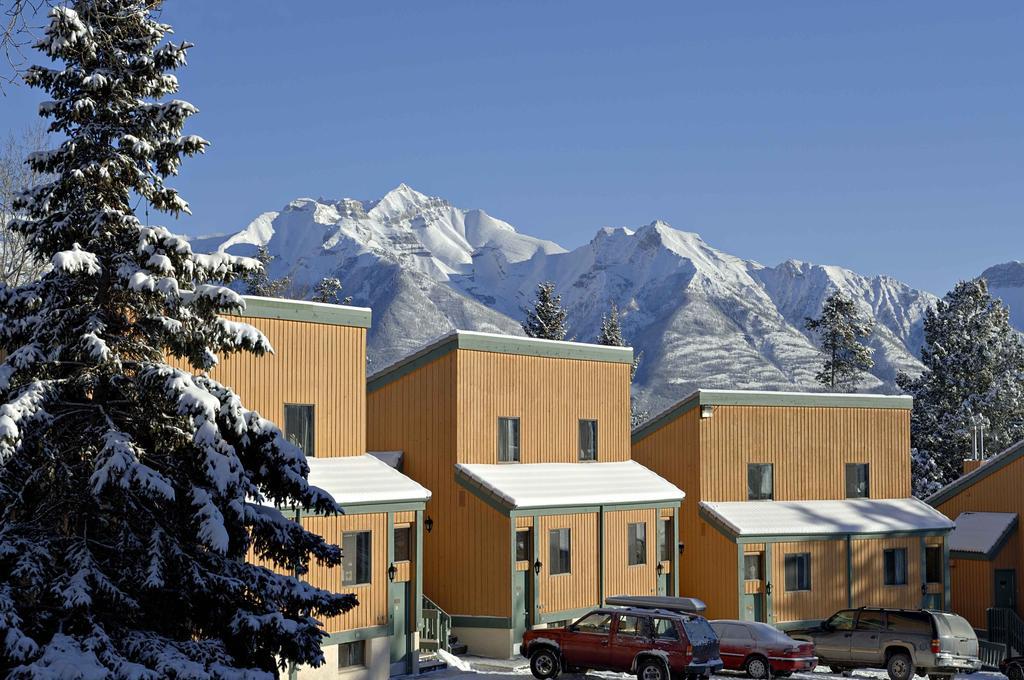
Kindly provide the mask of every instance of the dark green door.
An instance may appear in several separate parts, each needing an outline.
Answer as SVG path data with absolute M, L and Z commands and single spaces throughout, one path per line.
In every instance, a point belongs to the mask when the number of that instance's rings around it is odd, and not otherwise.
M 514 574 L 513 590 L 514 594 L 514 610 L 513 614 L 514 636 L 513 643 L 518 644 L 522 639 L 524 633 L 529 628 L 530 618 L 530 607 L 532 600 L 530 596 L 530 578 L 531 572 L 527 570 L 516 570 Z
M 667 571 L 658 575 L 658 596 L 665 596 L 669 594 L 669 579 L 670 575 Z
M 764 597 L 760 594 L 744 594 L 741 606 L 742 610 L 742 619 L 747 621 L 764 622 L 766 621 L 764 609 Z
M 1014 569 L 997 569 L 995 572 L 994 606 L 998 608 L 1016 609 L 1016 573 Z
M 405 674 L 413 670 L 408 666 L 409 640 L 408 632 L 409 618 L 408 610 L 410 601 L 409 592 L 411 584 L 407 582 L 390 583 L 389 590 L 392 605 L 393 633 L 391 640 L 391 664 L 405 663 Z

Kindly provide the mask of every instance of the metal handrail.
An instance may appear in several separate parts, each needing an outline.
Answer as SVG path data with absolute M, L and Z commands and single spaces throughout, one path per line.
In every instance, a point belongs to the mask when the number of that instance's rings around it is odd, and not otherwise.
M 1024 650 L 1024 622 L 1014 610 L 1006 608 L 990 608 L 986 611 L 988 627 L 988 637 L 991 642 L 1004 644 L 1007 648 L 1007 652 L 1012 656 L 1020 655 Z
M 419 629 L 420 637 L 420 650 L 425 651 L 435 651 L 439 650 L 450 651 L 449 642 L 451 627 L 451 616 L 426 596 L 422 595 L 422 611 Z

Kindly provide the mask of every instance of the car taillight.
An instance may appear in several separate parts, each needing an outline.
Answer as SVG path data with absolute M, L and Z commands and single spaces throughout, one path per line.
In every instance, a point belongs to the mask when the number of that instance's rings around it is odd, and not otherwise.
M 691 644 L 686 644 L 684 649 L 686 657 L 687 656 L 692 656 L 693 652 L 693 648 Z
M 801 649 L 799 646 L 794 646 L 787 648 L 785 651 L 786 654 L 796 654 L 800 653 Z
M 933 639 L 931 642 L 931 653 L 937 654 L 941 652 L 941 645 L 939 639 Z

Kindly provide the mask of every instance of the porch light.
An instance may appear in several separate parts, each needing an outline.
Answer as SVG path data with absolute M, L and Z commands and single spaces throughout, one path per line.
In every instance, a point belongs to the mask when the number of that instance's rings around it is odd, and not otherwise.
M 685 549 L 685 545 L 683 542 L 679 542 L 678 545 L 678 551 L 680 555 L 682 555 Z
M 428 515 L 424 522 L 424 527 L 429 534 L 432 530 L 434 523 L 433 519 Z
M 542 563 L 538 560 L 534 563 L 533 567 L 534 567 L 535 574 L 539 575 L 541 571 L 542 567 Z
M 394 563 L 391 563 L 387 571 L 388 578 L 390 582 L 394 582 L 397 574 L 397 568 Z
M 714 406 L 710 404 L 702 404 L 700 410 L 700 416 L 702 419 L 711 418 L 714 410 Z
M 659 577 L 663 575 L 664 571 L 664 567 L 663 567 L 662 563 L 659 562 L 656 568 L 656 572 Z

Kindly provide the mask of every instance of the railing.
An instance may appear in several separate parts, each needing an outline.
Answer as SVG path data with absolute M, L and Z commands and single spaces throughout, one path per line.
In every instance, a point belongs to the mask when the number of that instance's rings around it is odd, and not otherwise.
M 435 603 L 427 597 L 422 596 L 422 613 L 419 627 L 420 641 L 420 650 L 425 651 L 435 651 L 440 650 L 449 651 L 449 639 L 451 631 L 451 617 Z
M 1024 623 L 1014 610 L 1006 608 L 987 608 L 988 636 L 990 642 L 1000 643 L 1006 646 L 1006 652 L 1013 657 L 1024 653 Z
M 999 670 L 999 664 L 1007 657 L 1007 648 L 1005 644 L 983 640 L 979 640 L 979 657 L 982 662 L 984 670 Z

